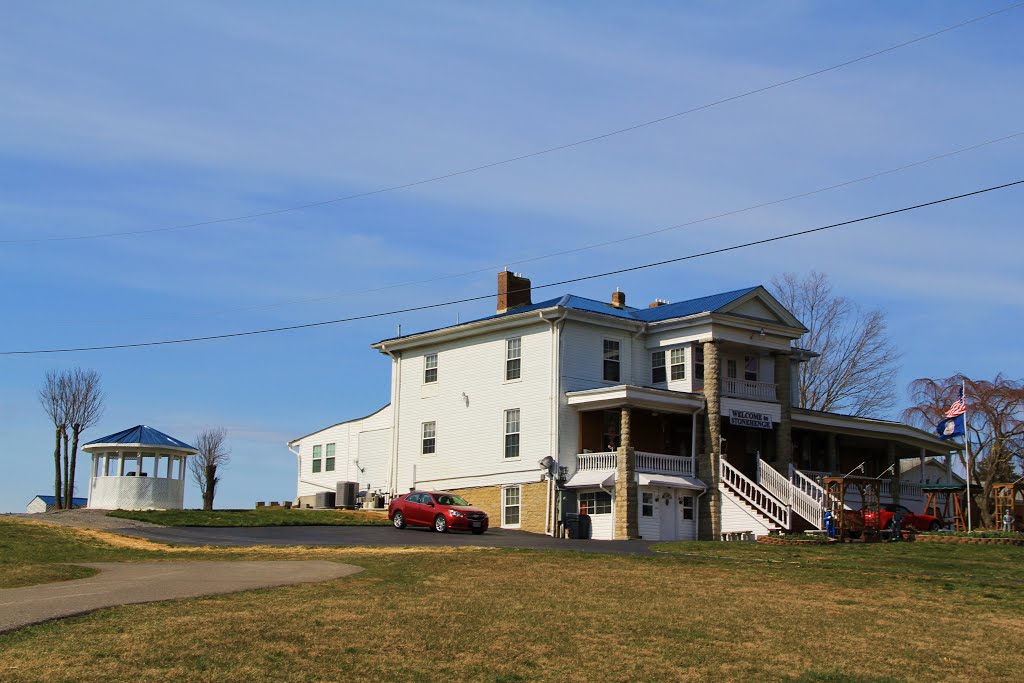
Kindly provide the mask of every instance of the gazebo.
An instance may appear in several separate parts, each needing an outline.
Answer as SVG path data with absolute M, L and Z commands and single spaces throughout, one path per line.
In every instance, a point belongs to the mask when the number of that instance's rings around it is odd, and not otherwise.
M 194 447 L 148 426 L 139 425 L 92 441 L 83 446 L 83 450 L 93 455 L 89 490 L 88 507 L 94 509 L 120 509 L 133 510 L 156 509 L 179 509 L 183 507 L 187 457 L 198 453 Z

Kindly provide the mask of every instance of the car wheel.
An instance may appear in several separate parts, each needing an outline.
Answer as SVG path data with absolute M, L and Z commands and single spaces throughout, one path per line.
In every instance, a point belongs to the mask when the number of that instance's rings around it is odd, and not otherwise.
M 933 532 L 937 531 L 940 529 L 940 525 L 938 521 L 934 521 L 929 525 L 929 530 Z
M 434 521 L 434 528 L 436 532 L 444 533 L 448 531 L 448 527 L 446 519 L 443 515 L 437 515 Z
M 396 511 L 393 516 L 393 524 L 396 529 L 403 529 L 407 526 L 404 518 L 404 514 L 400 511 Z

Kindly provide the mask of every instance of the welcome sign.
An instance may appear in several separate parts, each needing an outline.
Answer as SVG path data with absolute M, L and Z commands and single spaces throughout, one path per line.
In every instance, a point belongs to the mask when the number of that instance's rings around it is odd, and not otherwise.
M 770 415 L 758 412 L 752 411 L 732 409 L 730 412 L 730 425 L 772 430 L 772 420 Z

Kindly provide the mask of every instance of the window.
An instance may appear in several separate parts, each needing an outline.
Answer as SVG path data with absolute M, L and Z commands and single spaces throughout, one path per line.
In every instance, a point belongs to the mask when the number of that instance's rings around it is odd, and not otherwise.
M 677 348 L 670 351 L 670 376 L 672 380 L 681 380 L 685 379 L 685 348 Z
M 736 379 L 737 375 L 737 364 L 735 359 L 727 359 L 726 364 L 726 374 L 727 378 L 732 379 Z
M 603 342 L 603 377 L 605 381 L 620 382 L 620 341 L 605 339 Z
M 506 381 L 520 379 L 521 375 L 521 338 L 517 337 L 506 340 L 506 352 L 505 375 Z
M 682 511 L 684 520 L 694 520 L 694 498 L 691 496 L 683 496 L 682 501 Z
M 332 443 L 326 444 L 326 454 L 324 470 L 329 472 L 335 470 L 335 456 L 336 444 Z
M 436 437 L 436 422 L 430 421 L 422 424 L 422 454 L 431 454 L 435 453 Z
M 321 472 L 322 464 L 321 455 L 322 457 L 322 446 L 318 445 L 313 446 L 312 461 L 312 472 L 317 473 Z
M 437 381 L 438 375 L 438 357 L 436 353 L 434 354 L 428 354 L 424 356 L 424 383 L 433 383 Z
M 651 365 L 652 371 L 651 380 L 653 384 L 666 383 L 665 351 L 656 351 L 652 353 L 651 359 Z
M 519 486 L 503 488 L 502 526 L 518 526 L 520 522 L 521 490 Z
M 654 507 L 654 497 L 653 493 L 643 492 L 642 495 L 641 516 L 646 517 L 653 517 Z
M 693 371 L 693 375 L 694 379 L 703 381 L 704 377 L 704 355 L 703 348 L 700 344 L 693 345 L 693 353 L 694 357 L 693 362 L 694 366 Z
M 520 454 L 520 409 L 510 409 L 505 411 L 505 421 L 504 458 L 518 458 Z
M 745 356 L 744 360 L 745 362 L 745 372 L 744 379 L 747 381 L 752 381 L 754 382 L 758 381 L 759 359 L 757 356 Z
M 581 514 L 585 510 L 587 514 L 593 515 L 598 514 L 611 514 L 611 494 L 604 492 L 591 492 L 587 493 L 581 493 L 579 497 L 579 504 Z

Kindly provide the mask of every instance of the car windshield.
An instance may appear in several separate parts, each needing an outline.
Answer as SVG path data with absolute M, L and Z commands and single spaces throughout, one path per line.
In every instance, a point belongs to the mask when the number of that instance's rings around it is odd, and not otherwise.
M 470 506 L 469 502 L 459 496 L 450 494 L 436 496 L 437 502 L 442 505 L 455 506 Z

